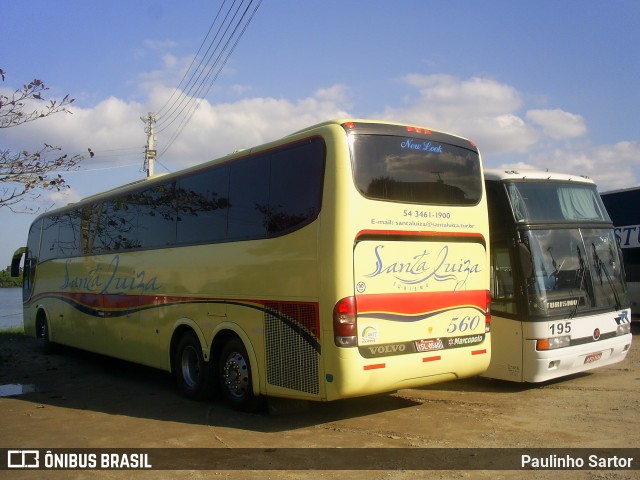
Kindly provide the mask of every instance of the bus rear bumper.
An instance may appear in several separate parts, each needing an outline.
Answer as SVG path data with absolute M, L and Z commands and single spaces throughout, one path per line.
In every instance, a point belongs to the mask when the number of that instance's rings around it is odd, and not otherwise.
M 330 400 L 376 394 L 410 388 L 418 388 L 437 383 L 475 376 L 485 371 L 490 362 L 490 337 L 483 343 L 472 347 L 367 359 L 361 357 L 356 349 L 345 349 L 336 356 L 337 363 L 327 370 L 326 400 Z

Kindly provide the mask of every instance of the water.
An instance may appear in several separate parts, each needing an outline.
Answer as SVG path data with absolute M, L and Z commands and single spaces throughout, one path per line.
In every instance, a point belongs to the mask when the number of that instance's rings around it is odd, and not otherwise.
M 0 386 L 0 397 L 8 397 L 17 396 L 25 394 L 35 392 L 35 385 L 31 384 L 4 384 Z
M 0 330 L 17 329 L 21 329 L 23 326 L 22 309 L 22 292 L 21 288 L 0 288 Z

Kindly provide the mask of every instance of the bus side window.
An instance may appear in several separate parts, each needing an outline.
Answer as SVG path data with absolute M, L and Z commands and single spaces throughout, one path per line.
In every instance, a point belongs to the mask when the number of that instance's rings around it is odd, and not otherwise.
M 491 268 L 492 278 L 491 286 L 492 292 L 492 310 L 500 312 L 515 314 L 516 310 L 513 270 L 508 249 L 503 246 L 492 246 L 491 254 L 492 258 L 492 270 Z

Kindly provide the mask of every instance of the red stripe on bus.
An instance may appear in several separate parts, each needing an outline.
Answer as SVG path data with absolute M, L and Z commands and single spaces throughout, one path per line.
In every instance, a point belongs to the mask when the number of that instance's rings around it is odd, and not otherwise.
M 443 292 L 423 292 L 380 294 L 368 294 L 356 295 L 358 314 L 390 312 L 404 314 L 418 314 L 443 310 L 448 308 L 466 306 L 470 305 L 485 311 L 487 306 L 487 290 L 466 290 L 465 291 Z
M 487 352 L 487 350 L 485 349 L 480 350 L 472 351 L 471 354 L 472 355 L 486 354 Z
M 375 364 L 367 365 L 363 366 L 363 370 L 370 370 L 383 368 L 387 367 L 386 366 L 385 362 L 380 364 Z
M 421 360 L 424 362 L 428 362 L 441 360 L 441 356 L 434 356 L 432 357 L 425 357 Z

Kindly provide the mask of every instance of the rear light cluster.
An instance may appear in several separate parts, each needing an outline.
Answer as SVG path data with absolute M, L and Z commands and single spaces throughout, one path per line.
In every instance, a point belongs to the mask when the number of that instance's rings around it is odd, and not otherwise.
M 337 302 L 334 308 L 333 315 L 333 328 L 335 345 L 339 347 L 353 347 L 357 345 L 357 327 L 356 323 L 357 317 L 357 310 L 355 297 L 346 297 Z
M 408 133 L 420 135 L 430 135 L 433 133 L 429 129 L 425 128 L 410 126 L 405 126 L 406 132 Z M 342 124 L 342 125 L 347 131 L 352 130 L 356 128 L 355 122 L 349 121 Z M 477 148 L 477 145 L 472 140 L 467 140 L 472 147 Z
M 485 325 L 485 333 L 489 333 L 490 331 L 491 315 L 491 294 L 489 290 L 487 290 L 486 293 L 486 304 Z
M 407 132 L 414 133 L 429 135 L 431 134 L 431 131 L 427 130 L 429 129 L 416 127 L 407 126 L 406 128 Z
M 432 133 L 431 131 L 425 128 L 406 126 L 406 131 L 410 133 L 422 134 L 427 135 L 431 135 Z M 477 148 L 477 146 L 474 141 L 468 140 L 470 145 L 476 148 Z

